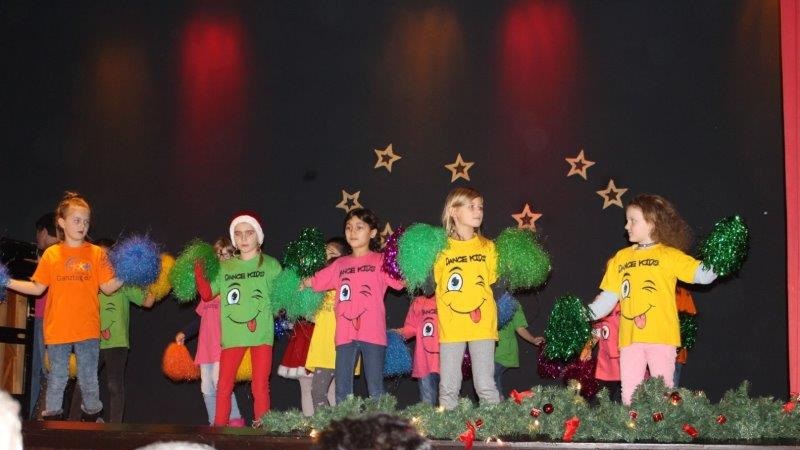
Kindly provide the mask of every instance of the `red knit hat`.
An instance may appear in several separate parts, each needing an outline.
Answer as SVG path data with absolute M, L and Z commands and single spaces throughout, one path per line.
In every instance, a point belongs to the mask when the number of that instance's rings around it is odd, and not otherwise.
M 232 217 L 229 230 L 231 241 L 235 246 L 234 227 L 240 223 L 246 223 L 252 226 L 256 232 L 259 246 L 263 244 L 264 236 L 263 230 L 261 224 L 261 219 L 256 212 L 249 210 L 245 210 L 239 212 Z

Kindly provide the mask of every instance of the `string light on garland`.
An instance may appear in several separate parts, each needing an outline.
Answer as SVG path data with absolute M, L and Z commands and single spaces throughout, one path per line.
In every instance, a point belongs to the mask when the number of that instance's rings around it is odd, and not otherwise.
M 699 434 L 698 430 L 694 427 L 691 425 L 687 423 L 686 423 L 682 426 L 682 430 L 687 434 L 693 438 L 697 438 Z

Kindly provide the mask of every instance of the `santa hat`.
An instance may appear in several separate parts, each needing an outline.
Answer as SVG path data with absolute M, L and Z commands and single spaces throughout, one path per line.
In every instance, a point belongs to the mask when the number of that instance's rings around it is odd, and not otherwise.
M 257 235 L 259 246 L 263 244 L 264 236 L 260 218 L 254 211 L 241 211 L 233 216 L 229 229 L 231 241 L 235 245 L 234 227 L 241 223 L 246 223 L 250 225 L 254 228 Z

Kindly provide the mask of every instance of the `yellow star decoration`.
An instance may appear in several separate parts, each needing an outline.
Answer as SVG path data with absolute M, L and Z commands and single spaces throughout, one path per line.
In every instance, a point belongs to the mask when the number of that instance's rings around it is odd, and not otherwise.
M 534 231 L 536 230 L 535 222 L 543 215 L 541 214 L 532 212 L 530 205 L 526 203 L 523 210 L 520 213 L 511 215 L 517 222 L 518 229 L 528 229 Z
M 569 163 L 571 167 L 567 175 L 567 177 L 574 175 L 580 175 L 585 181 L 587 178 L 587 169 L 596 163 L 585 158 L 584 151 L 582 148 L 578 155 L 574 158 L 564 158 Z
M 446 164 L 444 167 L 452 172 L 451 183 L 456 181 L 457 179 L 462 178 L 468 181 L 470 181 L 468 170 L 476 163 L 464 161 L 460 153 L 458 153 L 455 162 L 450 164 Z
M 359 201 L 360 191 L 356 191 L 354 194 L 350 194 L 343 190 L 342 191 L 342 199 L 336 206 L 336 208 L 340 208 L 344 210 L 349 213 L 351 210 L 362 207 Z
M 401 156 L 394 153 L 393 150 L 393 145 L 389 144 L 384 150 L 374 149 L 375 154 L 376 152 L 377 159 L 376 163 L 374 167 L 376 169 L 383 167 L 391 174 L 393 163 L 401 159 Z
M 384 227 L 380 234 L 381 241 L 381 245 L 385 245 L 387 239 L 393 234 L 393 230 L 389 222 L 387 222 Z
M 613 179 L 610 179 L 606 189 L 597 191 L 596 192 L 604 199 L 603 210 L 612 205 L 615 205 L 621 208 L 623 207 L 621 198 L 624 193 L 629 189 L 625 188 L 618 188 L 616 187 Z

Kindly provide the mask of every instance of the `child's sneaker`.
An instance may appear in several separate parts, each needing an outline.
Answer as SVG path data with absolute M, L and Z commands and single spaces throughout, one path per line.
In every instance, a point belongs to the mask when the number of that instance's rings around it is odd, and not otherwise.
M 83 411 L 81 411 L 81 422 L 98 422 L 103 423 L 104 421 L 102 417 L 103 410 L 101 409 L 102 410 L 95 412 L 97 413 L 89 414 Z
M 231 419 L 229 422 L 229 426 L 232 427 L 240 428 L 246 426 L 245 420 L 242 418 L 237 418 L 235 419 Z

